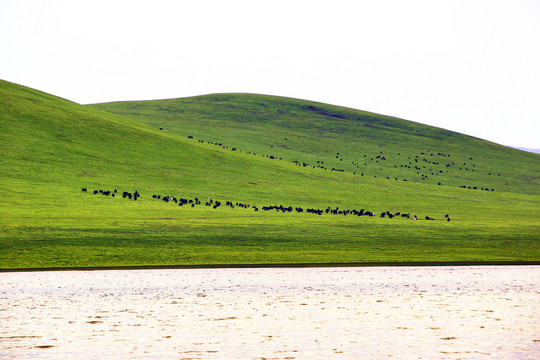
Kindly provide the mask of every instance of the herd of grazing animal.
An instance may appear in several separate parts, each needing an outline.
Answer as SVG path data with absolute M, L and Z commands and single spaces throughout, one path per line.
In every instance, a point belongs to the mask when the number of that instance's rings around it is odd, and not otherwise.
M 225 201 L 225 206 L 234 209 L 237 207 L 245 209 L 253 209 L 256 213 L 260 210 L 267 212 L 288 213 L 292 212 L 313 214 L 321 216 L 324 215 L 359 216 L 375 217 L 378 213 L 363 209 L 359 210 L 353 209 L 341 209 L 338 207 L 333 207 L 329 206 L 325 209 L 313 208 L 303 208 L 299 206 L 295 207 L 279 205 L 268 205 L 264 206 L 252 205 L 239 202 Z M 203 204 L 197 197 L 191 199 L 167 195 L 160 195 L 154 194 L 151 198 L 155 200 L 159 200 L 165 203 L 173 203 L 182 206 L 194 207 Z M 411 215 L 407 213 L 385 211 L 380 214 L 380 218 L 386 218 L 391 219 L 395 217 L 399 217 L 411 219 Z M 136 201 L 141 195 L 136 189 L 133 193 L 125 191 L 122 194 L 122 198 Z M 205 203 L 204 206 L 216 209 L 222 206 L 222 202 L 213 199 L 211 196 Z M 96 190 L 92 192 L 95 195 L 102 194 L 100 195 L 115 197 L 116 189 L 112 191 Z M 436 220 L 429 216 L 425 216 L 425 220 Z M 80 190 L 85 193 L 88 193 L 87 187 Z M 450 221 L 449 215 L 445 215 L 446 221 Z M 412 219 L 417 220 L 417 216 L 413 214 Z
M 381 176 L 382 179 L 390 180 L 415 181 L 423 181 L 433 176 L 442 176 L 451 169 L 454 171 L 477 172 L 476 165 L 471 163 L 474 157 L 469 157 L 463 163 L 449 160 L 451 155 L 440 152 L 434 153 L 429 151 L 406 157 L 406 161 L 392 167 L 411 171 L 411 179 L 399 179 L 394 176 Z M 215 209 L 223 205 L 232 209 L 236 207 L 247 209 L 252 209 L 256 212 L 260 211 L 284 213 L 292 212 L 313 214 L 321 216 L 325 214 L 330 215 L 375 217 L 377 213 L 363 209 L 344 210 L 337 207 L 328 207 L 324 209 L 295 207 L 290 206 L 276 205 L 259 206 L 227 201 L 223 204 L 219 201 L 214 200 L 210 197 L 203 205 Z M 365 153 L 362 160 L 350 161 L 354 169 L 365 169 L 366 173 L 373 170 L 369 166 L 377 165 L 377 170 L 383 171 L 382 164 L 392 158 L 395 154 L 384 154 L 381 150 L 376 156 L 369 156 Z M 189 199 L 170 196 L 153 195 L 152 199 L 184 206 L 194 207 L 203 203 L 197 198 Z M 301 161 L 293 160 L 291 162 L 300 167 L 311 167 L 329 171 L 344 172 L 346 170 L 329 166 L 322 160 L 316 161 L 316 165 Z M 396 217 L 417 220 L 418 216 L 400 212 L 382 211 L 378 217 L 392 219 Z M 141 196 L 138 191 L 130 192 L 124 191 L 121 198 L 136 201 Z M 92 194 L 115 197 L 119 191 L 115 190 L 93 190 Z M 494 188 L 465 185 L 461 185 L 460 188 L 494 192 Z M 219 142 L 206 142 L 233 151 L 241 151 L 234 147 L 229 147 Z M 272 160 L 283 160 L 283 158 L 273 155 L 260 155 Z M 338 151 L 335 157 L 342 165 L 344 158 Z M 451 221 L 449 215 L 445 215 L 445 221 Z M 425 216 L 424 220 L 435 220 L 429 216 Z M 88 193 L 87 188 L 81 188 L 82 192 Z M 397 157 L 407 156 L 398 152 Z M 358 175 L 364 176 L 364 172 L 359 171 Z M 489 172 L 489 176 L 495 175 L 495 172 Z M 253 152 L 247 152 L 247 154 L 258 155 Z M 438 181 L 437 185 L 442 185 L 442 181 Z M 202 144 L 206 141 L 196 140 Z M 195 139 L 190 135 L 187 139 Z M 392 166 L 384 166 L 388 169 Z M 352 174 L 357 175 L 355 170 Z M 160 130 L 167 131 L 161 127 Z
M 440 176 L 450 172 L 450 168 L 457 172 L 459 167 L 459 171 L 471 172 L 475 172 L 476 165 L 464 162 L 462 166 L 457 165 L 456 162 L 445 159 L 443 165 L 440 160 L 433 159 L 451 158 L 451 154 L 446 154 L 442 152 L 428 152 L 421 152 L 416 155 L 408 156 L 406 162 L 399 164 L 399 168 L 406 170 L 411 170 L 411 177 L 400 179 L 394 176 L 384 175 L 379 175 L 381 178 L 389 180 L 416 181 L 424 181 L 434 176 Z M 381 151 L 375 156 L 363 155 L 363 160 L 350 161 L 353 167 L 359 169 L 363 166 L 365 171 L 373 173 L 373 168 L 368 167 L 371 165 L 377 165 L 379 171 L 383 171 L 382 163 L 387 161 L 389 154 L 385 154 Z M 324 160 L 318 160 L 316 164 L 310 164 L 304 161 L 292 160 L 291 162 L 300 167 L 310 167 L 334 172 L 347 172 L 343 169 L 329 166 L 326 166 Z M 461 185 L 460 188 L 489 191 L 495 191 L 494 188 L 468 185 Z M 221 147 L 233 151 L 241 151 L 234 147 L 229 147 L 220 142 L 207 141 L 207 143 Z M 272 160 L 283 160 L 283 158 L 275 155 L 266 155 L 260 155 Z M 344 159 L 338 151 L 334 157 L 342 163 Z M 444 181 L 437 181 L 437 185 L 442 186 Z M 364 176 L 366 173 L 358 171 L 358 175 Z M 474 160 L 470 155 L 466 161 Z M 190 134 L 187 139 L 195 139 Z M 248 154 L 257 155 L 253 152 L 245 152 Z M 206 141 L 198 139 L 198 142 L 203 143 Z M 398 152 L 397 156 L 401 158 L 402 154 Z M 357 171 L 353 171 L 353 175 L 357 175 Z M 398 165 L 394 165 L 393 168 L 398 168 Z M 372 176 L 377 179 L 377 174 Z M 387 169 L 393 166 L 386 166 Z M 271 144 L 270 148 L 275 148 Z M 493 172 L 489 172 L 490 177 Z M 498 176 L 501 176 L 499 172 Z
M 114 198 L 118 192 L 117 189 L 111 190 L 103 190 L 99 189 L 101 190 L 93 190 L 91 194 L 96 195 L 110 196 Z M 133 193 L 125 191 L 122 194 L 122 198 L 136 201 L 140 196 L 140 194 L 136 189 Z M 83 187 L 81 191 L 85 193 L 88 193 L 88 189 Z
M 478 173 L 473 157 L 469 157 L 463 162 L 459 162 L 450 160 L 451 155 L 440 152 L 435 153 L 428 151 L 409 156 L 397 152 L 397 157 L 405 160 L 393 166 L 411 172 L 411 179 L 399 179 L 394 176 L 379 176 L 383 179 L 389 180 L 416 181 L 423 181 L 431 177 L 442 177 L 451 170 L 474 173 Z M 285 213 L 293 212 L 320 215 L 362 216 L 375 217 L 377 213 L 364 209 L 359 210 L 353 209 L 342 210 L 337 207 L 328 207 L 324 209 L 295 207 L 291 206 L 273 205 L 260 206 L 228 201 L 223 202 L 214 200 L 210 197 L 203 205 L 215 209 L 223 205 L 232 209 L 236 207 L 258 211 Z M 374 172 L 371 166 L 376 165 L 378 171 L 383 171 L 383 166 L 387 169 L 393 168 L 382 163 L 388 164 L 390 159 L 395 159 L 396 154 L 391 154 L 380 152 L 372 157 L 364 153 L 363 159 L 350 162 L 354 169 L 364 169 L 365 173 L 358 170 L 358 175 L 363 176 Z M 203 203 L 197 198 L 189 199 L 170 196 L 153 195 L 152 199 L 183 206 L 194 207 Z M 300 167 L 310 167 L 329 171 L 344 172 L 346 170 L 328 165 L 331 161 L 318 160 L 314 165 L 303 161 L 292 160 L 291 162 Z M 387 210 L 380 213 L 379 218 L 392 219 L 396 217 L 416 220 L 420 218 L 409 213 L 393 212 Z M 118 190 L 93 190 L 92 194 L 114 197 L 118 195 Z M 136 201 L 141 196 L 138 191 L 130 192 L 124 191 L 121 198 Z M 460 188 L 493 192 L 495 188 L 467 185 L 461 185 Z M 209 144 L 240 152 L 236 147 L 229 147 L 220 142 L 207 141 Z M 334 158 L 341 164 L 345 164 L 343 155 L 337 152 Z M 280 157 L 275 155 L 264 155 L 258 154 L 271 160 L 284 160 Z M 430 216 L 424 216 L 424 220 L 435 220 Z M 88 189 L 82 187 L 81 192 L 88 193 Z M 445 215 L 445 221 L 451 221 L 449 215 Z M 488 176 L 497 175 L 492 170 Z M 190 134 L 187 139 L 195 139 Z M 249 154 L 258 155 L 253 152 L 245 152 Z M 442 180 L 436 183 L 442 186 Z M 196 140 L 202 144 L 206 141 Z M 357 175 L 357 171 L 353 171 L 353 175 Z M 501 176 L 500 172 L 497 176 Z

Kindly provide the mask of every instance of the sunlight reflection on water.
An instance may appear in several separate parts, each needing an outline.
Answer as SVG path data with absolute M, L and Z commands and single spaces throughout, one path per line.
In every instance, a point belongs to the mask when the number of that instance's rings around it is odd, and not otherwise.
M 540 357 L 540 266 L 484 266 L 480 267 L 407 267 L 203 269 L 88 271 L 0 273 L 0 358 L 35 359 L 83 358 L 88 359 L 147 358 L 198 359 L 375 359 L 384 358 L 407 359 L 532 359 Z

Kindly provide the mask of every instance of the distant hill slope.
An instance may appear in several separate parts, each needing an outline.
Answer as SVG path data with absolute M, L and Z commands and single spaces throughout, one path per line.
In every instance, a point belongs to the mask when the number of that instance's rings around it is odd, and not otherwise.
M 540 194 L 540 156 L 526 153 L 458 133 L 409 121 L 357 110 L 297 99 L 251 94 L 214 94 L 187 98 L 150 101 L 134 101 L 94 104 L 88 106 L 130 118 L 184 137 L 192 136 L 194 141 L 203 141 L 247 152 L 293 161 L 329 170 L 334 169 L 366 176 L 459 187 L 533 194 Z

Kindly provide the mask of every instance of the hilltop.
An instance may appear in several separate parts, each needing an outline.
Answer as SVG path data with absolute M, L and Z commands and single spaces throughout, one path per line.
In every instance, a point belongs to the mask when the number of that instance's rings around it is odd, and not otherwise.
M 540 202 L 538 190 L 539 157 L 441 129 L 361 111 L 295 99 L 243 94 L 221 94 L 191 98 L 145 102 L 125 102 L 85 106 L 16 84 L 0 81 L 0 151 L 2 155 L 0 193 L 0 269 L 19 268 L 309 263 L 347 263 L 533 261 L 540 260 L 538 211 Z

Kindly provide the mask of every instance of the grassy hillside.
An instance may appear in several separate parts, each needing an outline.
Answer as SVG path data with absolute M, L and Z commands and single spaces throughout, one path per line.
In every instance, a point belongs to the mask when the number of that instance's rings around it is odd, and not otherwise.
M 128 104 L 81 105 L 8 82 L 0 81 L 0 177 L 0 268 L 221 264 L 431 261 L 540 261 L 539 220 L 540 196 L 537 191 L 538 157 L 432 128 L 387 117 L 383 125 L 377 115 L 296 100 L 245 95 L 217 96 L 252 103 L 252 107 L 237 105 L 237 113 L 258 112 L 264 114 L 253 120 L 226 119 L 230 102 L 221 110 L 219 100 L 212 111 L 212 96 L 170 101 L 176 105 L 169 112 L 181 111 L 183 101 L 196 104 L 179 119 L 162 115 L 169 111 L 156 102 L 128 105 L 142 108 L 138 116 L 123 116 L 95 108 Z M 408 176 L 411 170 L 397 165 L 401 160 L 431 149 L 423 149 L 437 138 L 447 136 L 471 141 L 444 150 L 439 146 L 440 159 L 473 157 L 476 167 L 496 167 L 504 161 L 531 164 L 516 170 L 525 180 L 503 171 L 510 185 L 500 185 L 499 176 L 477 178 L 495 191 L 461 189 L 449 183 L 457 178 L 447 173 L 448 187 Z M 385 212 L 434 217 L 435 221 L 380 217 Z M 363 151 L 366 156 L 362 171 L 352 163 Z M 193 201 L 184 205 L 161 199 L 167 196 Z M 398 179 L 390 181 L 378 173 L 392 170 Z M 264 105 L 290 122 L 266 115 Z M 467 153 L 467 146 L 484 149 L 480 155 Z M 351 123 L 367 132 L 348 134 Z M 375 217 L 355 215 L 362 209 L 377 213 Z M 293 210 L 263 210 L 266 205 Z M 136 201 L 121 194 L 142 194 Z M 383 138 L 393 139 L 386 145 L 378 143 Z M 340 119 L 353 113 L 358 119 Z M 496 166 L 485 159 L 490 153 Z M 323 210 L 320 216 L 307 209 Z M 397 167 L 384 165 L 394 160 Z M 387 160 L 379 160 L 380 150 Z M 452 221 L 444 221 L 447 213 Z
M 362 111 L 295 99 L 251 94 L 218 94 L 190 98 L 136 102 L 120 102 L 91 105 L 92 107 L 119 114 L 184 137 L 193 136 L 194 141 L 204 141 L 259 155 L 271 156 L 320 168 L 343 170 L 347 173 L 401 181 L 405 180 L 420 183 L 483 189 L 531 194 L 540 194 L 540 157 L 538 156 L 453 132 L 408 121 Z

